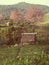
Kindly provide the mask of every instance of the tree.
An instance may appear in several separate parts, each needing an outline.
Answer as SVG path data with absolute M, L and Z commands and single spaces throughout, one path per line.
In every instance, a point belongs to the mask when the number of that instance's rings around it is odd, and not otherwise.
M 10 15 L 10 19 L 11 19 L 17 22 L 21 22 L 23 18 L 21 17 L 23 17 L 23 13 L 19 10 L 15 10 L 17 11 L 12 11 Z
M 16 27 L 13 26 L 13 21 L 11 19 L 8 24 L 8 33 L 6 35 L 8 44 L 7 42 L 7 45 L 13 45 L 18 44 L 19 45 L 21 41 L 21 36 L 22 30 L 20 26 Z
M 24 16 L 25 21 L 29 22 L 32 27 L 32 31 L 35 32 L 36 24 L 37 23 L 42 21 L 44 14 L 42 10 L 43 9 L 41 9 L 37 7 L 32 7 L 28 9 L 27 10 Z
M 44 14 L 40 8 L 35 7 L 33 8 L 34 7 L 27 9 L 27 10 L 24 17 L 25 20 L 31 22 L 37 22 L 42 21 L 43 16 Z
M 10 21 L 8 27 L 9 25 L 8 30 L 8 32 L 6 36 L 8 39 L 8 40 L 7 43 L 8 41 L 7 45 L 11 45 L 14 44 L 13 36 L 14 26 L 13 28 L 13 23 L 14 22 Z

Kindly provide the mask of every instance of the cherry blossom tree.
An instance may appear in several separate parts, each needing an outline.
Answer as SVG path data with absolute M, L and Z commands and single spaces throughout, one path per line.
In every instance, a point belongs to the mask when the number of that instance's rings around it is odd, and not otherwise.
M 32 8 L 27 9 L 26 14 L 25 12 L 24 18 L 26 21 L 33 22 L 37 22 L 42 21 L 42 20 L 44 13 L 43 14 L 42 9 L 36 7 L 32 7 Z
M 19 10 L 15 10 L 17 11 L 12 11 L 10 15 L 10 19 L 11 19 L 17 22 L 21 22 L 22 20 L 22 16 L 23 18 L 22 14 L 23 15 L 21 11 Z

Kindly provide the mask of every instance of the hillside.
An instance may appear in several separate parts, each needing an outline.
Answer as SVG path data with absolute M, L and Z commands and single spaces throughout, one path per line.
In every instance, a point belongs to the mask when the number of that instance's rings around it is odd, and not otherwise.
M 30 7 L 37 7 L 42 9 L 44 13 L 48 13 L 49 11 L 49 7 L 44 5 L 32 4 L 27 3 L 23 2 L 20 3 L 12 5 L 0 5 L 0 14 L 2 14 L 6 16 L 6 17 L 9 16 L 10 12 L 14 10 L 20 9 L 21 11 L 25 12 L 27 8 L 28 9 Z

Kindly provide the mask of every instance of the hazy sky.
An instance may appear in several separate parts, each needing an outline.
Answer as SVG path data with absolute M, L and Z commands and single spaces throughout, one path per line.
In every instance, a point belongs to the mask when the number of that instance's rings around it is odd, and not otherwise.
M 0 0 L 0 5 L 5 5 L 3 4 L 8 5 L 15 4 L 21 2 L 25 2 L 33 4 L 37 4 L 48 5 L 49 7 L 49 0 Z

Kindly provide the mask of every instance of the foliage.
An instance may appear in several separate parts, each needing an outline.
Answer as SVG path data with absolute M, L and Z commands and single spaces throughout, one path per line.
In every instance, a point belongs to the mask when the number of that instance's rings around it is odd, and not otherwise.
M 12 11 L 10 16 L 10 20 L 11 19 L 17 22 L 21 22 L 23 18 L 21 10 L 15 10 L 17 11 Z
M 42 21 L 43 16 L 44 14 L 40 8 L 33 7 L 35 8 L 32 7 L 28 9 L 27 10 L 24 17 L 26 21 L 34 22 L 38 22 Z

